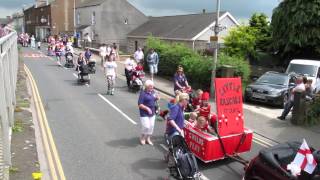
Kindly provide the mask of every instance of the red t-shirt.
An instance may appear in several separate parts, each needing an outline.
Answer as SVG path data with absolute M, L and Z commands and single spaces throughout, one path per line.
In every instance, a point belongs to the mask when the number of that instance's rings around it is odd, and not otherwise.
M 209 103 L 208 106 L 204 107 L 206 106 L 203 106 L 201 107 L 199 112 L 199 116 L 203 116 L 204 117 L 208 120 L 209 120 L 209 116 L 211 111 L 211 107 Z
M 195 109 L 196 107 L 201 105 L 201 99 L 197 97 L 194 97 L 192 100 L 192 105 Z
M 135 70 L 138 71 L 143 71 L 143 69 L 144 71 L 143 66 L 138 66 L 140 65 L 136 66 Z

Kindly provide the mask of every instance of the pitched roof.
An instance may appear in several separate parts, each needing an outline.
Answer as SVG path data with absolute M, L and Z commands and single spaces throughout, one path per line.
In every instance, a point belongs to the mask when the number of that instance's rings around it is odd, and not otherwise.
M 215 21 L 216 13 L 204 13 L 200 14 L 196 14 L 182 15 L 173 16 L 155 17 L 151 17 L 148 22 L 140 26 L 128 34 L 128 36 L 145 37 L 149 36 L 151 34 L 152 36 L 171 39 L 179 39 L 190 40 L 197 35 Z M 221 12 L 220 17 L 224 15 L 227 12 Z
M 92 6 L 96 6 L 101 4 L 105 1 L 107 0 L 88 0 L 84 1 L 84 2 L 79 4 L 76 8 L 79 8 Z

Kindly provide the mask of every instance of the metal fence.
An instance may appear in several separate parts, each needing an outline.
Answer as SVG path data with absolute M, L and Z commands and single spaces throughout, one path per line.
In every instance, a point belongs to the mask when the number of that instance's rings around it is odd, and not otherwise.
M 12 128 L 14 124 L 14 108 L 16 103 L 16 99 L 15 94 L 17 78 L 18 64 L 17 32 L 12 32 L 7 35 L 0 38 L 0 179 L 9 179 L 9 168 L 11 164 L 11 152 L 10 154 L 11 140 Z

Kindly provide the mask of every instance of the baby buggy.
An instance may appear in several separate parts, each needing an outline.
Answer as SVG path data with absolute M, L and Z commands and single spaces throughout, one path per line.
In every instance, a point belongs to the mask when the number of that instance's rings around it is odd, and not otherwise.
M 67 52 L 65 55 L 66 60 L 65 67 L 68 68 L 73 68 L 74 66 L 73 58 L 73 54 L 71 52 Z
M 133 90 L 134 91 L 138 91 L 142 89 L 143 85 L 143 80 L 145 76 L 145 73 L 143 71 L 133 70 L 130 74 L 130 82 L 129 89 Z
M 78 83 L 81 84 L 87 83 L 90 84 L 90 78 L 89 69 L 88 65 L 82 65 L 79 67 L 78 78 Z
M 96 64 L 96 62 L 94 61 L 90 61 L 88 62 L 89 74 L 95 74 L 96 70 L 95 66 Z
M 181 135 L 176 135 L 171 138 L 171 140 L 167 140 L 168 146 L 169 144 L 169 151 L 167 159 L 168 161 L 168 168 L 171 176 L 175 177 L 176 179 L 183 180 L 200 180 L 201 175 L 198 168 L 197 161 L 195 157 L 191 151 L 189 149 L 184 139 Z

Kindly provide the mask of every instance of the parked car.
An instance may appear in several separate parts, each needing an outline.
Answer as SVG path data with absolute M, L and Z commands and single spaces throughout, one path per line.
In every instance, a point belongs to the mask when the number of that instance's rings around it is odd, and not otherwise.
M 298 177 L 294 177 L 290 172 L 286 170 L 287 165 L 291 163 L 294 159 L 301 145 L 301 142 L 287 142 L 265 149 L 261 150 L 257 156 L 251 160 L 249 164 L 245 170 L 245 174 L 242 180 L 293 180 L 291 179 L 300 180 L 320 180 L 320 151 L 316 150 L 311 147 L 310 148 L 313 155 L 318 164 L 312 175 L 309 174 L 303 171 L 301 173 Z
M 272 105 L 281 106 L 281 107 L 286 103 L 289 98 L 289 93 L 291 88 L 292 89 L 295 85 L 296 76 L 293 74 L 288 74 L 270 71 L 264 74 L 259 78 L 252 83 L 247 86 L 245 90 L 245 94 L 244 97 L 246 101 L 255 101 L 267 103 Z
M 319 92 L 320 90 L 320 61 L 316 60 L 297 59 L 292 59 L 287 68 L 286 73 L 294 73 L 305 76 L 309 79 L 311 79 L 313 80 L 312 84 L 315 89 L 315 92 Z

